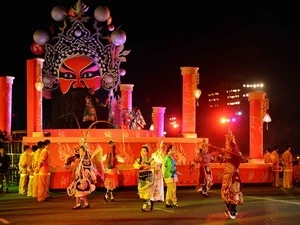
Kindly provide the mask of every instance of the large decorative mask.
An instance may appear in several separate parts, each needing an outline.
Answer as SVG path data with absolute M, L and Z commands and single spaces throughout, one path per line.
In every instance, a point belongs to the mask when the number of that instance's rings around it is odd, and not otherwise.
M 101 87 L 101 76 L 98 64 L 95 63 L 92 59 L 85 56 L 77 56 L 79 57 L 74 57 L 66 59 L 60 67 L 59 70 L 59 79 L 60 89 L 63 94 L 67 93 L 70 88 L 86 88 L 90 89 L 97 90 Z
M 76 4 L 69 10 L 59 6 L 54 7 L 51 12 L 51 15 L 58 27 L 52 25 L 49 32 L 42 30 L 37 30 L 33 36 L 36 45 L 44 47 L 45 51 L 43 67 L 43 77 L 44 89 L 49 90 L 54 90 L 59 88 L 64 95 L 72 88 L 91 88 L 95 90 L 102 88 L 108 91 L 116 90 L 120 82 L 120 76 L 125 75 L 125 70 L 119 68 L 121 62 L 126 62 L 125 56 L 131 52 L 125 50 L 123 45 L 126 41 L 126 36 L 125 32 L 119 29 L 115 30 L 113 25 L 111 24 L 112 20 L 109 9 L 104 6 L 98 6 L 94 11 L 94 17 L 88 16 L 87 14 L 89 7 L 83 4 L 81 0 L 78 0 Z

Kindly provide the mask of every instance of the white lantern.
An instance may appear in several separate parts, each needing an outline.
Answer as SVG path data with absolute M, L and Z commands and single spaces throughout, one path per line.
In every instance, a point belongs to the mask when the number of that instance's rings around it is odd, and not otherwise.
M 95 9 L 94 14 L 94 16 L 97 21 L 102 22 L 103 22 L 109 19 L 110 17 L 110 11 L 107 7 L 103 6 L 99 6 Z
M 270 117 L 269 113 L 266 113 L 263 118 L 263 122 L 267 123 L 266 124 L 266 128 L 268 131 L 268 123 L 272 121 L 271 117 Z
M 40 29 L 38 30 L 36 30 L 33 35 L 33 39 L 36 43 L 40 45 L 44 45 L 48 42 L 50 37 L 49 36 L 48 32 L 44 30 Z
M 154 125 L 152 123 L 149 129 L 150 131 L 154 131 Z
M 61 6 L 56 6 L 52 9 L 51 14 L 51 15 L 54 20 L 59 22 L 64 20 L 67 16 L 67 12 L 65 8 Z
M 200 89 L 198 89 L 198 88 L 194 90 L 194 95 L 197 101 L 197 106 L 199 106 L 198 98 L 199 99 L 201 95 L 201 93 L 202 93 Z
M 122 30 L 114 30 L 111 34 L 111 40 L 114 45 L 118 46 L 123 45 L 126 41 L 126 33 Z

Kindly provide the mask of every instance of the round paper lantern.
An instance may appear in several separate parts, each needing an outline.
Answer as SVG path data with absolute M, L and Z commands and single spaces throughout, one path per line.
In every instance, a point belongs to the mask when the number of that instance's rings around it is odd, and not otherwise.
M 122 45 L 126 42 L 126 33 L 124 31 L 120 30 L 114 30 L 111 35 L 111 40 L 113 44 L 117 46 Z
M 48 31 L 47 33 L 45 30 L 38 30 L 34 32 L 33 37 L 34 41 L 38 44 L 40 45 L 44 45 L 47 41 L 48 43 L 49 37 Z
M 35 42 L 32 43 L 30 48 L 32 53 L 36 55 L 40 55 L 44 54 L 45 50 L 44 46 L 42 46 L 38 44 Z
M 47 75 L 44 75 L 42 79 L 42 80 L 45 85 L 50 85 L 52 81 L 51 77 Z
M 97 21 L 102 22 L 103 22 L 109 19 L 110 15 L 110 12 L 108 8 L 104 6 L 99 6 L 95 9 L 94 14 L 94 16 Z
M 124 69 L 120 69 L 119 72 L 120 76 L 124 76 L 126 74 L 126 70 Z
M 50 90 L 43 90 L 42 93 L 42 97 L 46 99 L 52 99 L 52 91 Z
M 56 6 L 52 9 L 51 14 L 51 16 L 54 20 L 59 22 L 64 20 L 67 16 L 67 13 L 65 8 L 61 6 Z
M 113 32 L 115 28 L 114 25 L 109 25 L 108 28 L 108 30 L 112 32 L 112 30 Z

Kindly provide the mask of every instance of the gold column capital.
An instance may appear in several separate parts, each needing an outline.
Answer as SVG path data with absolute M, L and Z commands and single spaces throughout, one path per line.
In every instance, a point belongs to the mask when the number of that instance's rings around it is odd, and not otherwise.
M 261 100 L 265 99 L 265 97 L 266 93 L 262 91 L 258 91 L 256 92 L 249 92 L 248 95 L 248 99 L 249 101 L 254 100 Z
M 153 112 L 158 113 L 165 113 L 165 111 L 166 107 L 161 107 L 155 106 L 157 107 L 152 107 L 153 111 Z
M 198 73 L 199 67 L 180 67 L 181 71 L 181 75 L 190 74 L 194 74 Z
M 132 91 L 134 86 L 133 84 L 121 84 L 119 85 L 120 87 L 121 92 L 123 90 L 128 90 Z

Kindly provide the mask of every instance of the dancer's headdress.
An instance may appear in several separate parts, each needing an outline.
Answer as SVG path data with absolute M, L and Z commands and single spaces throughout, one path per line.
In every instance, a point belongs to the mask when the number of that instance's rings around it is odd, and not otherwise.
M 141 148 L 146 148 L 149 152 L 150 148 L 148 144 L 144 144 Z
M 80 145 L 76 145 L 74 148 L 74 152 L 75 154 L 79 154 L 79 151 Z
M 87 146 L 86 137 L 81 137 L 80 140 L 80 146 L 84 146 L 87 150 Z
M 225 144 L 225 145 L 227 149 L 231 148 L 229 147 L 231 142 L 234 142 L 235 144 L 235 136 L 233 135 L 231 130 L 229 129 L 231 128 L 228 128 L 228 132 L 225 136 L 225 141 L 226 139 Z
M 231 130 L 230 129 L 229 127 L 228 129 L 228 133 L 225 135 L 226 141 L 231 142 L 229 141 L 234 141 L 235 143 L 235 136 L 233 135 Z
M 115 142 L 112 140 L 111 140 L 107 143 L 110 145 L 115 145 Z

